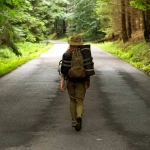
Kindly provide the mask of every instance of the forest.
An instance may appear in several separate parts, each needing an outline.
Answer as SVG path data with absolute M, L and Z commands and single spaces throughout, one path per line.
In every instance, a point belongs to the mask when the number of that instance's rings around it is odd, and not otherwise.
M 144 37 L 146 41 L 149 41 L 150 37 L 150 19 L 150 0 L 87 0 L 0 0 L 0 7 L 1 11 L 0 16 L 0 45 L 6 45 L 12 49 L 17 55 L 21 55 L 20 54 L 15 45 L 16 42 L 26 41 L 33 42 L 38 42 L 45 39 L 49 39 L 51 37 L 57 37 L 68 36 L 74 33 L 79 33 L 83 35 L 86 40 L 90 41 L 99 40 L 107 36 L 111 36 L 113 37 L 118 36 L 125 42 L 129 40 L 135 32 L 142 32 Z
M 112 41 L 119 40 L 125 43 L 132 39 L 140 40 L 144 40 L 146 42 L 150 42 L 150 0 L 85 0 L 0 0 L 0 10 L 1 8 L 0 17 L 0 49 L 2 50 L 5 46 L 9 48 L 17 57 L 21 56 L 22 54 L 17 45 L 20 43 L 30 42 L 31 43 L 39 43 L 46 40 L 52 39 L 56 39 L 68 37 L 74 33 L 78 33 L 82 35 L 85 41 L 95 42 L 99 42 Z

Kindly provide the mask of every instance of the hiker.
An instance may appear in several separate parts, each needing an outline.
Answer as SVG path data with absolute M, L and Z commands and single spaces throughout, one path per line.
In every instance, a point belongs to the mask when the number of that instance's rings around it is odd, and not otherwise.
M 67 80 L 66 85 L 69 97 L 70 97 L 70 110 L 72 118 L 72 127 L 76 127 L 75 128 L 76 131 L 80 131 L 82 127 L 82 119 L 84 110 L 84 106 L 83 103 L 86 91 L 86 89 L 90 87 L 90 76 L 84 76 L 80 78 L 73 78 L 68 75 L 62 74 L 61 76 L 60 87 L 60 91 L 63 92 L 64 92 L 65 84 L 65 79 Z M 72 57 L 73 57 L 73 53 L 75 53 L 75 51 L 79 52 L 80 50 L 80 46 L 84 44 L 83 43 L 82 39 L 80 35 L 73 35 L 68 42 L 69 43 L 69 47 L 66 53 L 72 53 Z M 76 55 L 78 56 L 79 55 L 80 53 Z M 70 68 L 69 72 L 71 70 Z

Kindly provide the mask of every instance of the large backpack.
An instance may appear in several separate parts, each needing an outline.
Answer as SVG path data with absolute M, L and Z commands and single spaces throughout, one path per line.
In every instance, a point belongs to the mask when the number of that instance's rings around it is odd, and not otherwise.
M 80 48 L 75 49 L 72 53 L 71 66 L 71 68 L 69 69 L 68 76 L 71 78 L 82 78 L 86 77 L 86 73 L 84 67 L 84 62 L 83 57 L 81 53 Z
M 60 74 L 64 74 L 65 76 L 69 76 L 71 78 L 81 78 L 87 76 L 91 76 L 95 74 L 94 68 L 94 64 L 92 55 L 91 54 L 91 50 L 90 45 L 80 45 L 74 52 L 70 53 L 65 52 L 62 57 L 62 59 L 59 63 L 60 68 L 58 70 Z

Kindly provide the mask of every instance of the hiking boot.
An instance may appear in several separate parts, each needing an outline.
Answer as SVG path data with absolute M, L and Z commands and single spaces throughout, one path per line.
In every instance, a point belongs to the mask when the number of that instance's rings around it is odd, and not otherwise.
M 75 127 L 76 132 L 77 131 L 80 131 L 82 127 L 82 118 L 80 117 L 77 118 L 77 123 Z
M 77 121 L 72 121 L 72 127 L 76 127 L 77 123 Z

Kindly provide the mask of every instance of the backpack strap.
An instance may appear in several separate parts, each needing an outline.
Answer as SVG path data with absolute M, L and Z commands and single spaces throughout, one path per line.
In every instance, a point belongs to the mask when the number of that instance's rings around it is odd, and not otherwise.
M 62 60 L 59 61 L 58 69 L 59 75 L 61 75 L 61 71 L 60 67 L 62 64 Z

